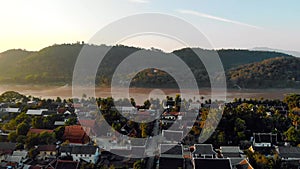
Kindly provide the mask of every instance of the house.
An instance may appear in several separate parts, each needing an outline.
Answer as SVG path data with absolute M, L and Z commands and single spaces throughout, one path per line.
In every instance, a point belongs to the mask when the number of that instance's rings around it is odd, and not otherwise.
M 5 158 L 13 153 L 13 152 L 16 148 L 16 143 L 4 142 L 0 142 L 0 161 L 6 160 L 5 159 Z
M 55 121 L 54 124 L 54 126 L 58 127 L 59 126 L 64 126 L 65 125 L 65 121 Z
M 13 114 L 17 114 L 21 113 L 21 109 L 17 108 L 0 108 L 0 122 L 2 122 L 2 118 L 6 115 L 11 116 Z
M 231 162 L 229 159 L 222 159 L 214 158 L 216 159 L 200 158 L 195 158 L 197 159 L 193 159 L 193 163 L 194 169 L 232 169 Z
M 135 158 L 135 157 L 140 158 L 141 157 L 145 157 L 145 150 L 146 150 L 145 146 L 131 146 L 132 157 Z
M 5 108 L 4 107 L 3 112 L 8 113 L 20 113 L 21 111 L 21 109 L 19 108 Z
M 3 161 L 7 162 L 10 166 L 16 166 L 20 167 L 24 165 L 25 164 L 23 164 L 26 159 L 27 161 L 28 153 L 27 151 L 14 151 L 12 155 L 7 156 L 7 158 Z
M 180 144 L 160 144 L 160 149 L 159 165 L 159 169 L 180 168 L 184 168 L 183 148 L 184 147 Z
M 73 160 L 76 161 L 84 160 L 84 161 L 93 163 L 94 164 L 96 163 L 99 157 L 99 149 L 97 146 L 89 145 L 67 145 L 69 146 L 64 146 L 60 147 L 60 150 L 61 156 L 72 156 Z
M 65 128 L 64 135 L 64 139 L 69 141 L 71 143 L 80 144 L 84 144 L 89 142 L 90 140 L 89 136 L 87 135 L 82 126 L 78 125 L 74 125 L 72 126 L 66 126 Z
M 148 138 L 145 139 L 133 138 L 134 137 L 130 138 L 130 142 L 131 146 L 146 146 L 146 145 L 148 142 Z
M 118 155 L 119 154 L 125 154 L 129 152 L 131 152 L 131 150 L 127 149 L 113 149 L 113 152 L 109 151 L 102 151 L 101 154 L 101 159 L 100 159 L 98 164 L 101 166 L 113 166 L 116 168 L 133 168 L 134 159 L 133 159 L 126 157 Z
M 42 114 L 44 117 L 57 114 L 57 112 L 53 110 L 46 110 L 48 111 L 43 111 Z
M 267 133 L 254 133 L 253 142 L 253 148 L 254 150 L 266 155 L 268 155 L 272 154 L 273 150 L 275 150 L 275 146 L 277 143 L 277 134 Z
M 42 116 L 43 114 L 43 112 L 47 112 L 49 110 L 47 109 L 28 109 L 26 113 L 27 115 L 38 116 Z
M 43 159 L 45 159 L 51 157 L 55 157 L 57 153 L 56 149 L 57 149 L 56 145 L 39 145 L 37 151 L 38 149 L 39 155 L 37 155 Z
M 213 148 L 211 144 L 195 144 L 194 147 L 194 151 L 192 153 L 194 159 L 199 158 L 215 158 L 217 153 L 213 150 Z
M 137 112 L 137 108 L 133 107 L 129 107 L 123 106 L 124 107 L 116 108 L 120 111 L 121 111 L 122 114 L 136 114 Z
M 16 143 L 6 142 L 0 142 L 0 153 L 3 154 L 12 154 L 13 152 L 16 148 Z
M 290 168 L 299 168 L 300 166 L 300 147 L 284 146 L 279 146 L 277 150 L 279 156 L 282 162 L 283 167 Z
M 132 149 L 131 151 L 130 147 L 114 147 L 110 149 L 110 152 L 114 154 L 115 155 L 127 158 L 127 157 L 131 157 L 132 153 Z
M 96 120 L 84 119 L 79 119 L 79 122 L 82 127 L 84 127 L 84 129 L 88 135 L 95 135 L 95 128 Z M 89 133 L 87 132 L 88 130 L 89 132 Z
M 162 135 L 165 139 L 165 142 L 177 143 L 181 141 L 183 138 L 183 131 L 167 130 L 162 130 Z
M 220 148 L 220 152 L 223 158 L 235 158 L 242 157 L 243 152 L 240 150 L 239 146 L 221 146 Z
M 79 169 L 80 162 L 79 161 L 65 160 L 61 160 L 57 159 L 59 160 L 54 160 L 50 163 L 49 164 L 46 168 L 47 169 Z
M 229 159 L 231 163 L 232 169 L 254 169 L 247 159 L 248 158 L 227 158 Z

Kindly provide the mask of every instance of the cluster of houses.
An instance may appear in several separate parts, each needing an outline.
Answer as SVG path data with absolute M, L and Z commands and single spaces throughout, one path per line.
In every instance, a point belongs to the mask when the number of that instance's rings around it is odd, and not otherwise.
M 138 157 L 144 157 L 143 160 L 147 161 L 150 154 L 149 149 L 151 145 L 151 137 L 147 139 L 137 139 L 130 137 L 130 133 L 135 131 L 125 125 L 120 129 L 127 134 L 123 135 L 108 129 L 101 138 L 104 140 L 96 139 L 99 134 L 99 127 L 96 122 L 95 118 L 95 111 L 99 108 L 94 104 L 85 104 L 81 103 L 75 104 L 59 103 L 64 105 L 35 109 L 27 109 L 26 115 L 45 117 L 55 114 L 63 114 L 66 119 L 54 122 L 54 126 L 65 126 L 64 132 L 63 137 L 64 142 L 58 142 L 54 145 L 37 145 L 34 152 L 19 149 L 17 143 L 5 142 L 0 142 L 0 169 L 4 168 L 47 169 L 79 169 L 82 164 L 96 164 L 100 166 L 113 166 L 116 168 L 132 168 Z M 190 103 L 187 109 L 179 112 L 171 111 L 175 102 L 170 102 L 166 105 L 164 113 L 159 114 L 158 131 L 162 133 L 162 139 L 157 146 L 156 160 L 154 166 L 161 169 L 177 168 L 188 169 L 253 169 L 247 158 L 239 146 L 221 146 L 216 149 L 210 144 L 204 144 L 184 145 L 181 141 L 189 130 L 195 125 L 195 121 L 201 121 L 199 111 L 200 103 Z M 278 145 L 278 135 L 270 133 L 254 133 L 249 150 L 256 151 L 268 156 L 273 156 L 275 151 L 279 156 L 284 166 L 300 166 L 300 148 L 287 145 Z M 151 110 L 138 109 L 134 107 L 116 107 L 124 116 L 138 116 L 140 120 L 152 118 L 157 116 L 159 111 L 155 110 Z M 21 109 L 2 106 L 0 114 L 16 114 L 21 113 Z M 80 117 L 77 124 L 65 127 L 66 122 L 70 116 Z M 45 129 L 37 129 L 31 128 L 27 134 L 34 133 L 39 134 L 44 132 L 53 133 L 53 130 Z M 109 146 L 100 141 L 106 140 L 112 144 L 116 143 L 120 140 L 125 141 L 117 146 Z M 284 104 L 275 108 L 283 113 L 288 109 Z M 0 132 L 2 138 L 6 138 L 9 134 Z M 32 153 L 36 153 L 36 157 L 34 160 L 30 157 Z M 233 102 L 226 106 L 235 106 Z

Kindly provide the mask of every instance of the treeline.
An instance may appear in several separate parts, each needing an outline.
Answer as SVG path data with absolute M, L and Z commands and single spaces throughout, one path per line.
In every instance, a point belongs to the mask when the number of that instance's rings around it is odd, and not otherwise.
M 229 71 L 227 76 L 231 85 L 238 85 L 243 88 L 299 88 L 300 80 L 300 59 L 292 57 L 291 58 L 283 57 L 279 57 L 277 58 L 273 58 L 265 60 L 261 62 L 244 65 Z
M 144 49 L 119 45 L 111 47 L 104 45 L 97 46 L 79 43 L 73 44 L 63 44 L 50 46 L 36 52 L 30 52 L 18 49 L 4 52 L 0 54 L 0 83 L 9 84 L 54 84 L 59 85 L 70 84 L 72 81 L 74 66 L 83 46 L 94 52 L 101 51 L 111 48 L 99 66 L 96 78 L 96 84 L 100 86 L 110 86 L 112 77 L 119 64 L 128 56 L 138 51 L 143 50 L 148 54 L 158 53 L 163 57 L 171 54 L 155 50 L 144 50 Z M 290 65 L 282 60 L 278 60 L 278 64 L 272 64 L 272 70 L 275 70 L 282 76 L 277 76 L 277 74 L 269 74 L 271 70 L 259 69 L 260 74 L 268 74 L 279 79 L 276 86 L 270 82 L 273 77 L 267 79 L 261 76 L 254 77 L 258 74 L 253 74 L 248 78 L 247 72 L 254 70 L 259 66 L 269 67 L 270 63 L 263 60 L 281 57 L 288 60 L 291 59 L 296 59 L 291 56 L 286 54 L 274 52 L 260 51 L 238 50 L 233 49 L 227 50 L 222 49 L 217 51 L 211 50 L 185 48 L 171 52 L 176 55 L 186 63 L 193 73 L 200 88 L 201 87 L 210 87 L 210 81 L 205 67 L 198 57 L 193 51 L 200 52 L 207 57 L 211 57 L 217 52 L 219 55 L 224 68 L 228 75 L 228 80 L 230 88 L 238 85 L 249 88 L 278 87 L 298 87 L 286 81 L 286 73 L 293 74 L 287 77 L 293 80 L 292 76 L 297 73 L 297 65 L 294 70 L 291 66 L 286 69 L 282 64 Z M 167 87 L 172 88 L 177 87 L 175 80 L 167 73 L 159 70 L 147 69 L 138 73 L 131 81 L 131 86 L 136 87 Z M 186 70 L 180 67 L 175 68 L 184 75 Z M 252 64 L 245 67 L 251 70 L 243 70 L 244 64 Z M 129 75 L 123 74 L 117 75 L 125 78 Z M 91 79 L 93 77 L 87 77 L 82 81 Z

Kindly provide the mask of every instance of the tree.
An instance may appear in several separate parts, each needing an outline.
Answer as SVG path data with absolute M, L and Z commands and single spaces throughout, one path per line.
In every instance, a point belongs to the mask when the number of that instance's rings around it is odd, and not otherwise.
M 17 136 L 18 136 L 16 132 L 10 132 L 8 136 L 8 140 L 11 142 L 16 142 Z
M 30 118 L 26 113 L 22 112 L 22 113 L 18 115 L 15 119 L 17 124 L 24 122 L 26 123 L 30 123 L 31 119 Z
M 285 103 L 288 105 L 289 109 L 292 109 L 296 107 L 299 107 L 300 99 L 300 95 L 298 94 L 291 94 L 287 96 L 286 96 L 283 101 Z
M 292 125 L 285 133 L 284 131 L 284 135 L 286 136 L 287 141 L 293 142 L 297 144 L 299 143 L 300 139 L 300 131 L 295 129 L 294 125 L 293 127 Z
M 17 135 L 25 135 L 23 136 L 27 135 L 28 132 L 30 128 L 30 125 L 26 124 L 28 123 L 23 122 L 22 123 L 18 125 L 16 131 Z
M 175 111 L 179 112 L 180 111 L 181 103 L 181 99 L 180 94 L 176 94 L 175 101 Z
M 28 154 L 31 159 L 35 159 L 35 158 L 38 154 L 39 153 L 37 149 L 35 148 L 31 148 L 28 153 Z
M 32 122 L 32 126 L 33 128 L 42 129 L 44 128 L 43 122 L 43 118 L 41 117 L 36 116 L 36 117 L 33 118 Z
M 141 135 L 142 138 L 146 138 L 147 136 L 147 123 L 140 123 L 140 127 Z
M 66 126 L 73 125 L 77 124 L 77 118 L 76 117 L 73 117 L 69 118 L 65 124 Z
M 134 99 L 135 98 L 130 98 L 130 102 L 133 107 L 136 107 L 136 103 Z
M 55 102 L 61 103 L 62 101 L 63 100 L 59 97 L 57 97 Z
M 38 135 L 39 134 L 29 134 L 27 137 L 27 138 L 25 143 L 28 148 L 30 148 L 34 147 L 34 146 L 39 144 L 40 142 Z
M 148 100 L 147 99 L 144 103 L 144 107 L 145 109 L 149 109 L 151 105 L 151 102 Z
M 25 144 L 26 138 L 26 136 L 24 135 L 19 135 L 16 140 L 18 143 Z
M 237 118 L 235 121 L 235 125 L 234 129 L 236 132 L 240 132 L 245 130 L 246 128 L 246 122 L 240 118 Z
M 142 169 L 143 167 L 143 161 L 142 160 L 138 160 L 134 162 L 133 167 L 135 169 Z
M 65 126 L 60 126 L 55 129 L 54 130 L 55 135 L 57 140 L 62 140 L 64 134 Z
M 55 133 L 50 133 L 45 131 L 43 132 L 38 135 L 38 137 L 40 141 L 39 145 L 40 144 L 48 144 L 46 145 L 50 144 L 54 144 L 56 141 L 55 137 Z

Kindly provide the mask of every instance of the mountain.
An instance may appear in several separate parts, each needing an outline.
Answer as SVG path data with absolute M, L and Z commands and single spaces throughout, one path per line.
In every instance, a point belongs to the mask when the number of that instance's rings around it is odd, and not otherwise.
M 0 54 L 0 83 L 5 84 L 48 84 L 59 85 L 70 84 L 72 81 L 73 70 L 78 56 L 83 46 L 86 45 L 89 49 L 97 51 L 98 50 L 108 49 L 108 46 L 102 45 L 99 46 L 95 45 L 78 44 L 63 44 L 50 46 L 35 52 L 31 52 L 23 50 L 11 50 L 1 53 Z M 239 66 L 250 64 L 255 64 L 264 62 L 266 60 L 281 57 L 290 59 L 294 59 L 294 57 L 290 55 L 278 52 L 240 50 L 232 49 L 215 51 L 196 48 L 191 49 L 189 48 L 185 48 L 171 52 L 184 61 L 188 65 L 195 76 L 200 87 L 210 87 L 209 80 L 205 67 L 192 50 L 198 50 L 205 54 L 208 58 L 214 52 L 218 52 L 226 73 L 242 69 Z M 96 81 L 97 85 L 109 85 L 113 74 L 117 66 L 129 55 L 137 51 L 142 50 L 148 53 L 158 52 L 163 57 L 170 54 L 155 50 L 147 50 L 139 48 L 118 45 L 112 47 L 101 63 L 98 70 Z M 140 87 L 175 87 L 177 86 L 173 78 L 163 71 L 155 71 L 152 69 L 148 69 L 138 73 L 132 80 L 130 85 Z M 230 79 L 229 84 L 235 85 L 235 79 Z M 282 87 L 287 86 L 283 80 Z M 121 74 L 118 76 L 129 76 L 125 74 Z M 232 77 L 230 73 L 228 77 Z M 177 68 L 183 72 L 186 70 L 181 70 Z M 244 85 L 247 87 L 252 87 L 250 86 Z
M 300 57 L 300 52 L 296 51 L 292 51 L 286 50 L 276 49 L 265 47 L 256 47 L 250 50 L 261 51 L 273 51 L 277 52 L 284 53 L 297 57 Z
M 243 88 L 299 88 L 300 80 L 300 58 L 293 57 L 287 58 L 289 57 L 279 57 L 277 58 L 273 58 L 265 60 L 261 62 L 253 63 L 245 65 L 229 70 L 227 74 L 227 78 L 229 81 L 231 86 L 237 85 Z

